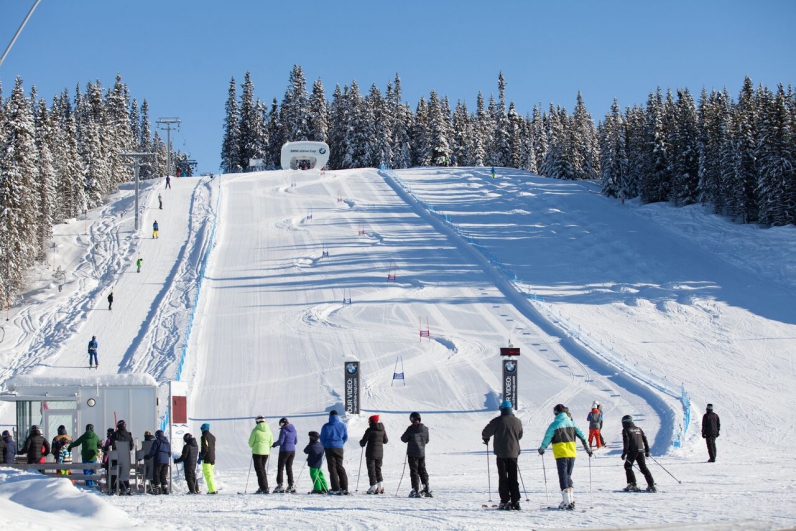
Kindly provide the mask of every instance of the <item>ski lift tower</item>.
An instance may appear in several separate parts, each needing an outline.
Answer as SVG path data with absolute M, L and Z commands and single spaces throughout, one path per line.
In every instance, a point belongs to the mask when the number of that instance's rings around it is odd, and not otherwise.
M 125 157 L 129 157 L 133 159 L 135 179 L 135 210 L 134 221 L 135 231 L 137 232 L 139 228 L 139 169 L 142 163 L 141 161 L 145 158 L 156 155 L 153 153 L 120 153 L 121 156 Z
M 170 133 L 172 129 L 172 126 L 176 125 L 176 130 L 180 131 L 181 120 L 177 117 L 162 117 L 155 121 L 160 129 L 167 131 L 167 163 L 166 174 L 171 175 L 171 151 Z

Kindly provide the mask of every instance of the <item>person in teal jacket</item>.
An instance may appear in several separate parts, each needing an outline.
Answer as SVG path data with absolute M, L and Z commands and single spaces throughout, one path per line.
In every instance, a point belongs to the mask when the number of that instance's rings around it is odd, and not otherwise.
M 81 452 L 81 458 L 83 463 L 96 463 L 98 459 L 98 451 L 101 444 L 99 438 L 94 431 L 94 426 L 91 424 L 87 424 L 85 433 L 76 440 L 69 444 L 68 449 L 70 451 L 75 447 L 82 445 Z M 84 475 L 93 475 L 94 471 L 91 469 L 84 469 Z M 86 480 L 86 486 L 90 487 L 94 486 L 94 480 Z
M 592 452 L 583 433 L 572 419 L 567 408 L 561 404 L 557 404 L 554 408 L 555 420 L 549 425 L 538 451 L 540 455 L 544 454 L 546 448 L 552 442 L 563 500 L 558 509 L 575 509 L 573 481 L 571 477 L 577 455 L 576 446 L 576 438 L 580 439 L 587 454 L 591 457 Z
M 269 490 L 266 472 L 266 466 L 267 462 L 273 442 L 273 434 L 264 417 L 261 415 L 256 418 L 256 425 L 251 434 L 248 443 L 252 450 L 252 457 L 255 470 L 257 475 L 259 488 L 255 494 L 269 494 Z

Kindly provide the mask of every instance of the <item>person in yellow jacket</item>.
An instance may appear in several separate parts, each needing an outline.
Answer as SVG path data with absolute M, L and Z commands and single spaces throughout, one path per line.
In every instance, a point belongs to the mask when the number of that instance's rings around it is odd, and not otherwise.
M 254 466 L 257 476 L 259 488 L 254 494 L 269 494 L 269 490 L 266 469 L 267 462 L 273 442 L 273 434 L 264 417 L 261 415 L 256 418 L 256 425 L 250 435 L 248 443 L 252 450 L 252 457 Z
M 571 477 L 577 455 L 576 446 L 576 438 L 580 439 L 587 454 L 591 457 L 592 452 L 583 433 L 570 416 L 567 408 L 561 404 L 557 404 L 554 408 L 555 420 L 549 425 L 538 451 L 540 455 L 544 454 L 546 448 L 552 442 L 554 456 L 556 463 L 563 500 L 558 508 L 572 510 L 575 508 L 573 483 Z

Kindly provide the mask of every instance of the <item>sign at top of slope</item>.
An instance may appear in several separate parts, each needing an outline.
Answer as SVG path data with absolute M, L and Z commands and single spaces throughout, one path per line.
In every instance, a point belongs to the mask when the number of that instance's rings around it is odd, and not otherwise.
M 297 142 L 289 142 L 283 145 L 281 156 L 281 166 L 283 170 L 309 169 L 323 169 L 329 160 L 329 146 L 323 142 L 299 141 Z

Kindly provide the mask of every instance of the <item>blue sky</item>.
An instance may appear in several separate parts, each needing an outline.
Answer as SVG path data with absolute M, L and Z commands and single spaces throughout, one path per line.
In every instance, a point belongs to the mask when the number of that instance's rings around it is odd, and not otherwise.
M 309 85 L 320 76 L 330 97 L 336 83 L 347 84 L 356 79 L 364 93 L 374 82 L 383 90 L 397 71 L 401 75 L 405 98 L 414 108 L 419 98 L 433 89 L 455 102 L 461 98 L 473 109 L 478 91 L 497 94 L 497 74 L 502 70 L 507 82 L 507 98 L 523 113 L 530 112 L 535 103 L 563 105 L 572 110 L 578 89 L 595 119 L 603 118 L 615 96 L 622 107 L 644 102 L 651 89 L 687 87 L 698 97 L 700 90 L 727 87 L 735 97 L 745 75 L 769 87 L 796 82 L 796 2 L 788 0 L 724 1 L 673 0 L 665 3 L 638 1 L 591 2 L 581 1 L 382 1 L 346 0 L 339 2 L 137 0 L 133 2 L 102 0 L 42 0 L 0 71 L 3 93 L 7 96 L 17 75 L 21 76 L 28 91 L 33 83 L 48 102 L 54 94 L 96 78 L 109 87 L 118 71 L 138 101 L 149 99 L 151 121 L 160 116 L 179 116 L 184 123 L 174 139 L 175 147 L 191 154 L 202 171 L 218 171 L 224 109 L 230 77 L 241 83 L 247 69 L 252 73 L 256 96 L 266 101 L 283 96 L 293 63 L 303 66 Z M 4 50 L 34 0 L 0 0 L 0 46 Z

